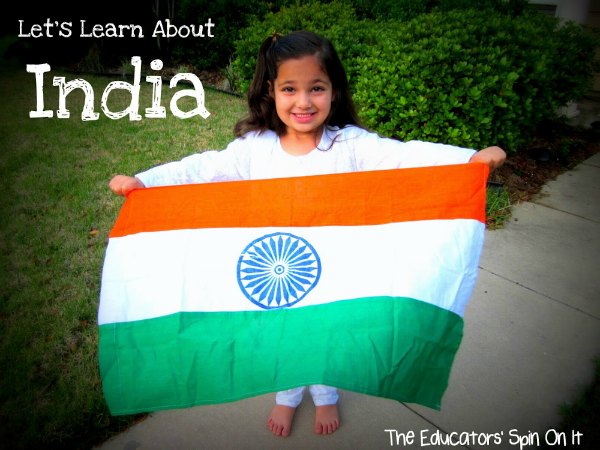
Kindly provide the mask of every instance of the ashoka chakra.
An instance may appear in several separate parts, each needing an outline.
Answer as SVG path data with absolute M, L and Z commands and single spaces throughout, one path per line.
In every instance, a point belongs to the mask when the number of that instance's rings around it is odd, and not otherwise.
M 268 309 L 285 307 L 290 306 L 300 301 L 315 287 L 319 280 L 321 272 L 321 264 L 319 256 L 313 246 L 303 238 L 289 233 L 278 232 L 261 237 L 251 242 L 243 251 L 238 262 L 237 278 L 240 287 L 245 296 L 251 301 L 262 308 Z

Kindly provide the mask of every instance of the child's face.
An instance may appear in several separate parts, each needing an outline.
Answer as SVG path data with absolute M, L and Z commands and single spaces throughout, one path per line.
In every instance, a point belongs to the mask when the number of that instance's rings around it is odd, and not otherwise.
M 318 136 L 325 121 L 330 113 L 333 93 L 332 84 L 328 76 L 322 69 L 318 60 L 315 56 L 307 56 L 297 59 L 292 59 L 282 62 L 278 69 L 277 77 L 271 87 L 271 94 L 275 101 L 277 115 L 286 126 L 288 135 L 308 135 Z

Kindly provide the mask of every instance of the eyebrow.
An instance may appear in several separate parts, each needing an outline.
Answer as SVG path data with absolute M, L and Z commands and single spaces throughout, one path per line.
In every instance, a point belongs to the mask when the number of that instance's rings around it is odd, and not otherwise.
M 331 82 L 326 80 L 327 79 L 315 78 L 317 79 L 310 80 L 309 83 L 317 83 L 332 84 Z M 297 80 L 285 80 L 283 81 L 282 81 L 278 84 L 293 84 L 297 82 Z

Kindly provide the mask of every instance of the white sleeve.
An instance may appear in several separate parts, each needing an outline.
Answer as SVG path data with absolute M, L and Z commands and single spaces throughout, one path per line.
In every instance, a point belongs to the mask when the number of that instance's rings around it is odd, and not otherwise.
M 364 132 L 359 134 L 353 145 L 357 164 L 359 170 L 381 170 L 390 169 L 466 163 L 477 151 L 450 145 L 417 141 L 403 142 L 381 137 L 374 133 Z
M 142 181 L 146 187 L 182 184 L 189 184 L 222 181 L 231 181 L 247 179 L 249 170 L 249 150 L 243 138 L 238 138 L 229 144 L 226 149 L 218 151 L 212 150 L 195 154 L 174 162 L 167 163 L 137 174 L 136 177 Z

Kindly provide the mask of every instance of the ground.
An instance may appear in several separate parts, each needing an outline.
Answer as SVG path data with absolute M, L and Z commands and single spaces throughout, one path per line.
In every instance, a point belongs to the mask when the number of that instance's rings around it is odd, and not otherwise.
M 600 151 L 600 122 L 595 122 L 591 128 L 585 129 L 554 122 L 539 128 L 533 141 L 524 149 L 518 153 L 509 155 L 503 167 L 496 170 L 489 179 L 492 183 L 507 190 L 512 204 L 530 200 L 538 193 L 547 182 L 554 179 L 560 174 L 573 168 L 580 163 Z

